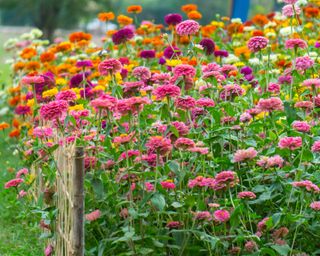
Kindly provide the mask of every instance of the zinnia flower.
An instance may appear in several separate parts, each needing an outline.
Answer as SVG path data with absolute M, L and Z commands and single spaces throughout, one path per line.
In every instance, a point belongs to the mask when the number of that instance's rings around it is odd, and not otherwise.
M 140 57 L 144 59 L 148 59 L 155 58 L 156 54 L 155 50 L 142 50 L 139 55 Z
M 233 157 L 234 162 L 242 162 L 248 160 L 250 160 L 256 157 L 257 155 L 257 151 L 252 147 L 249 148 L 245 150 L 237 150 L 235 154 L 234 155 L 234 159 Z
M 287 17 L 291 17 L 295 15 L 295 14 L 298 15 L 301 13 L 301 10 L 299 6 L 295 5 L 287 4 L 289 5 L 285 5 L 282 9 L 282 14 Z
M 269 42 L 267 38 L 260 36 L 256 36 L 254 37 L 253 37 L 249 40 L 247 45 L 251 52 L 257 52 L 267 47 L 268 43 Z
M 203 48 L 206 54 L 206 55 L 210 55 L 214 53 L 215 48 L 215 44 L 213 40 L 209 38 L 203 38 L 199 43 Z
M 17 179 L 13 179 L 9 181 L 5 184 L 4 188 L 7 189 L 11 187 L 16 187 L 23 182 L 24 182 L 24 180 L 20 178 L 15 178 Z
M 300 132 L 309 132 L 311 127 L 310 126 L 307 122 L 301 121 L 294 121 L 292 125 L 292 127 L 296 130 Z
M 90 221 L 94 221 L 98 219 L 98 217 L 99 219 L 101 215 L 101 211 L 100 210 L 96 210 L 90 213 L 85 215 L 86 220 Z
M 166 181 L 164 181 L 160 182 L 161 186 L 166 189 L 169 190 L 175 189 L 176 186 L 175 185 L 173 182 L 174 181 L 168 180 Z
M 193 20 L 186 20 L 180 23 L 176 26 L 176 31 L 178 35 L 182 36 L 193 35 L 197 33 L 199 31 L 200 27 L 199 23 Z
M 112 35 L 112 40 L 115 45 L 120 45 L 118 44 L 126 43 L 126 42 L 134 37 L 134 33 L 132 29 L 128 28 L 124 28 L 117 31 L 117 32 Z
M 316 211 L 320 211 L 320 201 L 314 201 L 316 202 L 312 202 L 310 205 L 310 209 L 311 208 Z
M 182 23 L 183 18 L 180 14 L 176 13 L 169 13 L 171 14 L 167 14 L 164 18 L 166 24 L 170 26 L 171 25 L 175 26 L 176 25 L 180 23 L 181 21 Z
M 312 146 L 311 150 L 313 151 L 311 152 L 320 152 L 320 141 L 315 141 L 313 145 Z
M 278 144 L 278 145 L 281 149 L 285 149 L 286 148 L 290 150 L 294 150 L 302 146 L 302 138 L 300 137 L 283 137 L 285 138 L 281 138 Z
M 159 101 L 167 97 L 175 97 L 179 96 L 181 92 L 179 87 L 175 85 L 171 84 L 167 84 L 159 86 L 153 91 L 153 93 Z
M 185 76 L 188 77 L 194 77 L 196 75 L 196 71 L 194 67 L 190 65 L 186 64 L 179 64 L 181 65 L 177 65 L 173 70 L 174 75 L 177 77 Z
M 255 199 L 256 197 L 255 193 L 254 193 L 250 191 L 242 191 L 244 192 L 239 192 L 237 196 L 239 199 Z
M 184 96 L 186 97 L 182 97 L 176 98 L 175 103 L 176 107 L 181 109 L 188 110 L 189 110 L 195 107 L 196 103 L 195 99 L 190 96 Z
M 161 155 L 165 155 L 169 153 L 172 149 L 171 140 L 163 137 L 161 136 L 154 136 L 149 139 L 145 146 L 148 148 L 150 154 L 151 153 L 158 153 Z
M 284 109 L 283 104 L 283 103 L 280 98 L 274 97 L 272 97 L 268 99 L 260 99 L 256 107 L 262 111 L 266 111 L 270 112 L 275 110 L 279 110 L 282 111 Z
M 295 66 L 297 70 L 301 70 L 302 71 L 306 70 L 310 68 L 314 65 L 314 60 L 312 59 L 308 56 L 302 56 L 304 57 L 300 57 L 296 58 L 296 64 Z
M 40 117 L 46 120 L 51 120 L 63 119 L 66 115 L 68 109 L 68 105 L 67 101 L 61 100 L 54 100 L 56 101 L 49 102 L 49 103 L 42 106 L 41 105 L 40 112 Z
M 288 49 L 300 48 L 302 49 L 307 48 L 307 44 L 304 40 L 300 39 L 287 39 L 285 43 L 285 47 Z
M 226 210 L 218 210 L 214 212 L 214 219 L 219 222 L 224 223 L 222 222 L 227 222 L 230 218 L 230 213 Z
M 122 65 L 120 61 L 112 58 L 110 59 L 108 59 L 101 62 L 98 67 L 99 73 L 102 75 L 114 75 L 122 70 Z
M 314 87 L 315 88 L 320 87 L 320 80 L 319 78 L 316 78 L 312 79 L 307 79 L 303 81 L 302 85 L 308 87 L 312 87 L 310 88 Z

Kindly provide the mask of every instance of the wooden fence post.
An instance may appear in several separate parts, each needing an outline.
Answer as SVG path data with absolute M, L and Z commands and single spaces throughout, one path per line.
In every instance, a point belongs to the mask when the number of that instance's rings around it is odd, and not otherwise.
M 72 256 L 84 256 L 84 151 L 83 147 L 76 147 L 75 154 L 74 168 L 72 180 L 73 192 L 73 200 L 72 217 L 73 221 L 72 228 L 72 242 L 73 252 Z

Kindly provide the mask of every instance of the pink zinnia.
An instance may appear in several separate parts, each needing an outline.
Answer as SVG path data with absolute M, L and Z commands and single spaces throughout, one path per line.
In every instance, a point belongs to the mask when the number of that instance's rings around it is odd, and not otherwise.
M 298 181 L 292 182 L 292 186 L 295 187 L 300 187 L 305 188 L 307 191 L 318 192 L 316 193 L 320 192 L 320 190 L 318 186 L 312 182 L 308 180 L 304 180 L 302 181 Z
M 199 23 L 193 20 L 186 20 L 180 23 L 176 26 L 176 30 L 177 34 L 181 36 L 192 35 L 196 34 L 199 31 L 200 27 Z
M 230 218 L 230 213 L 226 210 L 218 210 L 214 212 L 214 217 L 216 221 L 223 223 L 223 222 L 227 222 Z
M 21 190 L 18 195 L 18 198 L 22 198 L 27 195 L 27 192 L 23 190 Z
M 313 108 L 313 103 L 310 101 L 300 101 L 296 103 L 295 103 L 294 107 L 298 108 L 311 109 Z
M 211 219 L 211 215 L 210 212 L 206 211 L 202 211 L 200 212 L 196 212 L 195 215 L 195 219 L 198 220 L 209 220 Z
M 43 77 L 41 76 L 25 76 L 21 79 L 21 83 L 25 85 L 37 84 L 42 83 L 45 81 Z
M 280 156 L 278 155 L 274 155 L 276 156 L 269 157 L 263 156 L 257 161 L 257 165 L 262 167 L 265 168 L 279 167 L 280 168 L 282 167 L 284 163 L 284 159 Z
M 4 188 L 7 189 L 11 187 L 16 187 L 23 182 L 24 182 L 24 180 L 20 178 L 15 178 L 17 179 L 13 179 L 9 181 L 5 184 Z
M 194 141 L 188 138 L 178 138 L 174 144 L 175 147 L 179 149 L 186 149 L 195 147 L 195 145 Z
M 173 121 L 175 122 L 172 122 L 172 125 L 178 130 L 179 136 L 183 136 L 188 134 L 189 133 L 189 129 L 187 125 L 185 125 L 185 123 L 177 121 Z
M 53 135 L 53 131 L 51 127 L 37 127 L 33 129 L 33 136 L 35 136 L 35 137 L 43 139 L 43 138 L 47 138 Z
M 300 48 L 302 49 L 307 48 L 307 44 L 304 40 L 300 39 L 288 39 L 285 43 L 285 47 L 288 49 Z
M 214 180 L 213 181 L 212 188 L 215 190 L 219 190 L 224 189 L 228 187 L 233 187 L 237 184 L 239 180 L 236 173 L 232 171 L 222 171 L 216 175 Z
M 312 146 L 311 150 L 313 151 L 311 152 L 318 152 L 316 153 L 320 152 L 320 141 L 315 141 L 313 145 Z
M 52 256 L 53 252 L 53 247 L 50 243 L 45 249 L 44 253 L 45 255 L 46 256 Z
M 281 149 L 285 149 L 286 148 L 292 150 L 294 150 L 302 146 L 302 138 L 300 137 L 283 137 L 285 138 L 281 138 L 278 144 L 278 145 Z
M 77 99 L 77 96 L 75 92 L 71 90 L 64 90 L 66 91 L 62 91 L 58 93 L 55 97 L 56 100 L 60 100 L 73 101 Z
M 179 96 L 181 91 L 179 87 L 175 85 L 171 84 L 165 84 L 167 85 L 162 85 L 156 88 L 153 92 L 153 93 L 159 101 L 167 97 L 175 97 Z
M 279 93 L 280 91 L 280 85 L 275 83 L 270 83 L 268 86 L 268 91 L 274 93 Z
M 99 219 L 101 215 L 101 211 L 100 210 L 96 210 L 90 213 L 85 215 L 86 220 L 90 221 L 94 221 L 98 219 L 98 217 Z
M 145 182 L 145 185 L 144 183 L 146 191 L 150 192 L 154 190 L 154 185 L 149 182 Z
M 106 60 L 105 60 L 100 63 L 98 67 L 99 73 L 103 75 L 114 75 L 122 70 L 122 65 L 120 61 L 116 59 L 111 58 Z
M 267 47 L 269 41 L 268 40 L 268 39 L 262 36 L 256 36 L 254 37 L 253 37 L 249 40 L 247 45 L 251 52 L 257 52 Z
M 23 174 L 24 176 L 28 174 L 28 169 L 27 168 L 23 168 L 19 170 L 16 174 L 16 178 L 20 178 Z
M 181 65 L 177 65 L 173 70 L 173 75 L 174 73 L 175 77 L 183 77 L 181 76 L 190 77 L 194 77 L 196 75 L 196 71 L 194 67 L 190 65 L 186 64 L 179 64 Z
M 293 121 L 292 127 L 296 130 L 300 132 L 309 132 L 311 127 L 310 126 L 307 122 L 301 121 L 295 121 L 294 123 Z
M 307 79 L 303 81 L 302 85 L 307 87 L 311 87 L 311 88 L 313 87 L 317 88 L 315 87 L 320 87 L 320 80 L 319 78 L 315 78 L 313 79 Z
M 239 199 L 255 199 L 256 197 L 255 193 L 254 193 L 250 191 L 242 191 L 244 192 L 239 192 L 237 196 Z
M 245 91 L 242 87 L 237 84 L 228 84 L 223 87 L 223 91 L 220 94 L 220 98 L 224 100 L 230 100 L 236 97 L 236 96 L 240 96 L 244 94 L 245 92 Z
M 302 56 L 304 57 L 300 57 L 296 58 L 296 64 L 295 66 L 297 70 L 305 71 L 306 70 L 310 68 L 314 65 L 314 60 L 312 59 L 308 56 Z
M 180 97 L 175 100 L 175 104 L 177 108 L 183 109 L 185 110 L 189 110 L 195 107 L 196 103 L 195 99 L 190 96 L 185 96 L 187 97 Z
M 275 110 L 279 110 L 282 111 L 284 109 L 282 100 L 280 98 L 274 97 L 272 97 L 268 99 L 260 99 L 256 107 L 262 111 L 266 111 L 270 112 Z
M 196 105 L 200 107 L 213 107 L 215 106 L 215 102 L 212 99 L 208 98 L 201 98 L 196 101 Z
M 158 153 L 161 155 L 165 155 L 169 153 L 172 149 L 171 140 L 163 137 L 161 136 L 154 136 L 153 138 L 152 136 L 146 144 L 147 149 L 148 147 L 149 153 Z
M 179 228 L 181 225 L 179 221 L 171 221 L 167 223 L 166 227 L 170 229 L 172 229 Z
M 288 4 L 286 5 L 282 8 L 282 14 L 287 17 L 291 17 L 295 15 L 295 14 L 298 15 L 301 13 L 301 10 L 299 6 L 295 5 Z
M 66 115 L 66 113 L 68 109 L 68 105 L 67 101 L 63 100 L 58 100 L 50 102 L 49 103 L 42 106 L 41 105 L 40 112 L 40 117 L 46 120 L 52 120 L 63 119 Z
M 310 209 L 311 208 L 316 211 L 320 211 L 320 201 L 314 201 L 316 202 L 312 202 L 310 205 Z
M 149 80 L 147 79 L 151 78 L 151 73 L 149 68 L 142 66 L 134 68 L 132 73 L 135 77 L 144 81 L 145 80 Z
M 96 109 L 109 109 L 109 110 L 114 108 L 115 107 L 117 103 L 117 99 L 111 96 L 107 95 L 103 95 L 98 98 L 91 101 L 90 104 L 90 105 Z
M 164 182 L 160 182 L 160 183 L 163 189 L 164 188 L 169 190 L 174 189 L 175 189 L 176 186 L 175 185 L 173 182 L 174 181 L 162 181 Z
M 256 157 L 257 155 L 257 151 L 252 147 L 249 148 L 244 150 L 237 150 L 235 154 L 234 155 L 234 159 L 233 157 L 234 162 L 244 162 L 242 161 L 250 160 Z

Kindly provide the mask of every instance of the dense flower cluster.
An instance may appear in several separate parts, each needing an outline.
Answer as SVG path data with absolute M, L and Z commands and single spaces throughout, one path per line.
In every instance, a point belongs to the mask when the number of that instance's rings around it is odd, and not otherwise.
M 56 150 L 80 145 L 84 148 L 85 186 L 85 206 L 86 252 L 93 255 L 201 255 L 318 255 L 317 242 L 319 235 L 319 184 L 320 130 L 319 29 L 316 21 L 319 16 L 319 4 L 313 1 L 284 0 L 283 13 L 260 14 L 245 22 L 223 17 L 201 26 L 201 14 L 195 4 L 186 4 L 181 9 L 182 13 L 172 13 L 164 16 L 164 25 L 145 20 L 140 23 L 138 14 L 144 10 L 139 4 L 127 8 L 128 15 L 115 16 L 112 12 L 102 12 L 97 16 L 101 22 L 115 21 L 118 25 L 116 30 L 107 31 L 101 45 L 92 43 L 90 34 L 80 32 L 72 33 L 66 42 L 60 39 L 49 45 L 38 39 L 6 44 L 6 48 L 15 54 L 12 62 L 13 86 L 9 90 L 8 102 L 12 116 L 12 124 L 0 123 L 0 131 L 10 129 L 9 136 L 17 139 L 17 147 L 26 167 L 7 174 L 12 176 L 5 185 L 26 207 L 33 198 L 37 183 L 41 180 L 37 209 L 39 220 L 49 233 L 42 235 L 54 241 L 56 208 L 56 177 L 67 170 L 58 167 Z M 54 253 L 56 242 L 48 241 L 46 251 L 47 256 Z M 34 165 L 42 171 L 34 174 Z

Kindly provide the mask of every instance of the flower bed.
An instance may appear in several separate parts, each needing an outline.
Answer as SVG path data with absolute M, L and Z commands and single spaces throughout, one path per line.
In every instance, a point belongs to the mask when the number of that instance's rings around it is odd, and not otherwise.
M 149 21 L 137 22 L 141 6 L 131 6 L 128 10 L 131 16 L 118 15 L 119 30 L 107 32 L 102 48 L 92 44 L 90 34 L 79 32 L 71 34 L 68 41 L 57 41 L 51 44 L 38 39 L 40 31 L 34 31 L 28 35 L 29 40 L 21 42 L 9 41 L 7 48 L 18 52 L 13 64 L 15 86 L 10 89 L 10 104 L 16 112 L 11 136 L 18 138 L 20 151 L 27 167 L 40 165 L 44 184 L 43 195 L 36 212 L 42 212 L 40 225 L 45 231 L 45 237 L 52 238 L 46 249 L 46 256 L 54 252 L 54 223 L 56 212 L 54 205 L 56 164 L 52 153 L 62 145 L 74 143 L 85 148 L 86 255 L 293 255 L 319 255 L 319 162 L 320 142 L 319 117 L 320 97 L 318 24 L 319 6 L 314 0 L 306 6 L 301 2 L 287 0 L 282 14 L 259 15 L 244 23 L 224 17 L 207 25 L 200 25 L 198 20 L 202 18 L 195 5 L 186 5 L 181 8 L 188 18 L 183 21 L 181 14 L 168 14 L 165 18 L 166 26 L 154 24 Z M 18 171 L 16 179 L 7 182 L 6 188 L 15 187 L 20 199 L 31 205 L 32 197 L 27 196 L 35 177 L 25 169 Z M 101 13 L 98 18 L 103 21 L 114 20 L 114 13 Z M 58 143 L 52 138 L 59 133 Z

